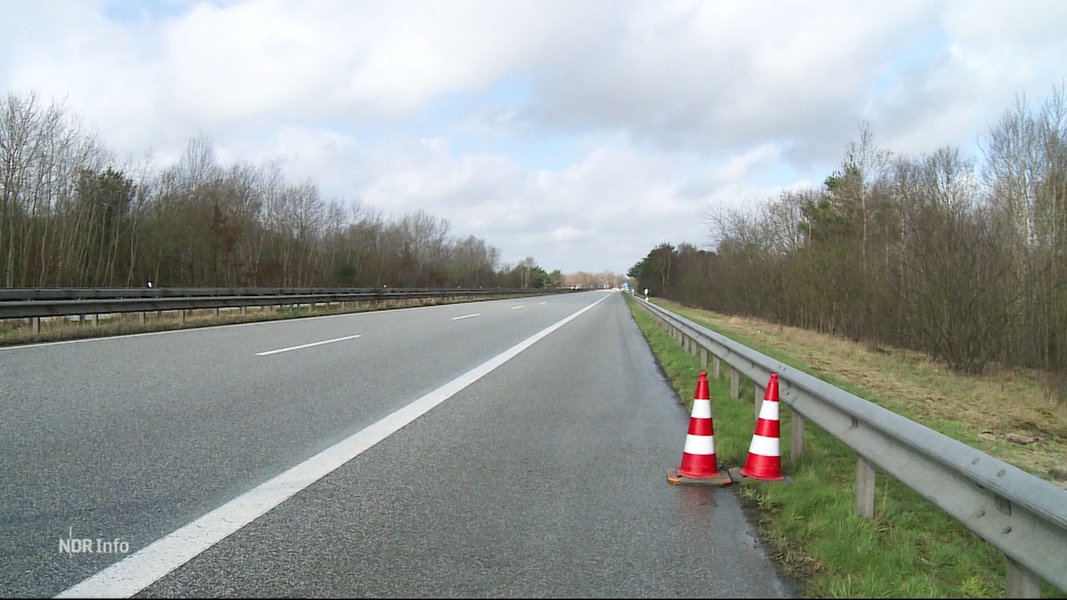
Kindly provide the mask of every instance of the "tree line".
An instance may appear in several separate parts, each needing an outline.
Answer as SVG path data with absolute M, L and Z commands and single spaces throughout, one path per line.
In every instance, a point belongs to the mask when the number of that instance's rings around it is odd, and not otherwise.
M 713 241 L 705 250 L 690 244 L 656 246 L 627 273 L 654 294 L 726 314 L 746 315 L 868 342 L 922 351 L 960 372 L 978 373 L 992 366 L 1035 368 L 1048 372 L 1060 400 L 1067 396 L 1067 206 L 1067 101 L 1062 90 L 1055 90 L 1037 106 L 1021 96 L 980 139 L 978 160 L 963 157 L 957 148 L 945 146 L 920 156 L 901 156 L 875 146 L 868 124 L 861 125 L 858 139 L 847 144 L 839 169 L 826 177 L 821 188 L 786 191 L 761 203 L 755 210 L 722 210 L 708 215 Z
M 291 183 L 276 165 L 220 164 L 210 139 L 202 135 L 191 139 L 177 163 L 159 168 L 117 165 L 113 155 L 59 103 L 45 103 L 33 92 L 0 98 L 0 287 L 140 287 L 151 281 L 167 287 L 560 287 L 565 279 L 559 271 L 545 272 L 531 256 L 514 266 L 501 265 L 500 250 L 473 236 L 452 236 L 449 223 L 422 210 L 396 218 L 385 218 L 381 212 L 362 204 L 324 198 L 313 182 Z

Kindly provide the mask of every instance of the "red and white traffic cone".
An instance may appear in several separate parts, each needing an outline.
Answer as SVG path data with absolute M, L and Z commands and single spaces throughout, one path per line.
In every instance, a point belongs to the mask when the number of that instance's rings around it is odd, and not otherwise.
M 719 471 L 714 446 L 714 431 L 706 371 L 700 371 L 691 413 L 691 417 L 684 447 L 680 468 L 670 470 L 667 477 L 670 484 L 725 485 L 732 483 L 730 476 Z
M 751 443 L 747 460 L 740 472 L 742 476 L 756 479 L 772 481 L 781 481 L 786 478 L 781 474 L 778 378 L 777 373 L 771 373 Z

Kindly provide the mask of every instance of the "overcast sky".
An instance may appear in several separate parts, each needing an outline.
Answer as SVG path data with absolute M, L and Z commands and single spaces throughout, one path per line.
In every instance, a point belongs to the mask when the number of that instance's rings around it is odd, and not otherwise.
M 1023 94 L 1037 105 L 1067 82 L 1067 0 L 847 1 L 412 0 L 253 0 L 228 2 L 63 0 L 0 0 L 0 79 L 6 92 L 60 101 L 122 161 L 173 164 L 192 137 L 207 136 L 223 165 L 278 162 L 290 183 L 313 181 L 327 199 L 361 203 L 393 218 L 421 210 L 449 222 L 452 237 L 475 236 L 498 248 L 510 266 L 530 256 L 545 270 L 624 273 L 661 242 L 707 247 L 713 240 L 708 216 L 720 210 L 747 210 L 787 189 L 817 187 L 840 164 L 845 147 L 867 122 L 879 148 L 915 156 L 948 145 L 977 157 L 977 141 Z

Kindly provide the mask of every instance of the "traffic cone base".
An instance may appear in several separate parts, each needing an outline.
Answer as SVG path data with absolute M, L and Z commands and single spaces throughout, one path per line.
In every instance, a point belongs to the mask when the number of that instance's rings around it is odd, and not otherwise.
M 706 371 L 700 371 L 680 467 L 668 471 L 667 479 L 670 484 L 697 485 L 726 485 L 734 481 L 728 474 L 719 471 L 714 446 L 714 432 Z
M 680 474 L 678 469 L 669 469 L 667 476 L 668 482 L 674 485 L 691 485 L 714 486 L 725 486 L 734 483 L 734 480 L 727 471 L 718 471 L 715 476 L 707 477 L 691 477 Z

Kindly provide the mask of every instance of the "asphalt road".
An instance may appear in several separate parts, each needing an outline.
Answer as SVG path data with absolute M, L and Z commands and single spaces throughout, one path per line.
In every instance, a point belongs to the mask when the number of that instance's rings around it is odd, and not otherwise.
M 764 554 L 732 488 L 670 486 L 665 474 L 680 461 L 688 420 L 618 293 L 592 292 L 335 316 L 0 349 L 0 596 L 55 596 L 642 597 L 793 597 L 799 593 Z

